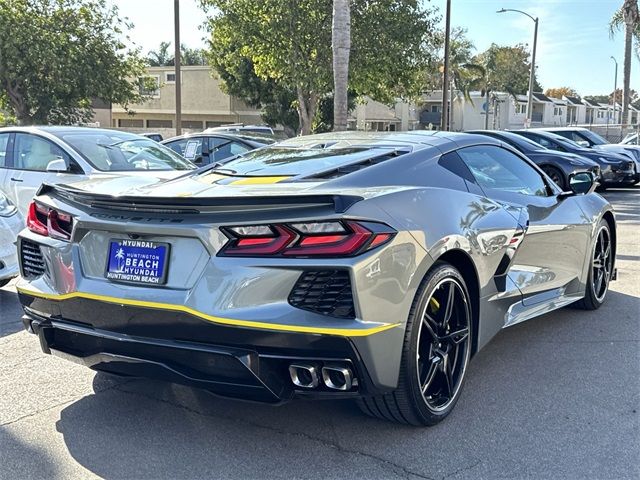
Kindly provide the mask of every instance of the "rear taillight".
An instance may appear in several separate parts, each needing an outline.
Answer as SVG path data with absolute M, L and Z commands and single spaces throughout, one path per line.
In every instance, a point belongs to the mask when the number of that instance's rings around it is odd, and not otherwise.
M 359 254 L 384 244 L 391 240 L 396 232 L 386 225 L 377 223 L 346 220 L 338 221 L 314 222 L 226 227 L 221 229 L 229 239 L 218 255 L 225 256 L 273 256 L 296 257 L 315 257 L 319 256 L 332 257 L 351 256 Z
M 73 226 L 73 219 L 71 215 L 59 211 L 39 204 L 34 201 L 29 206 L 26 222 L 28 230 L 40 235 L 47 236 L 59 239 L 70 240 Z

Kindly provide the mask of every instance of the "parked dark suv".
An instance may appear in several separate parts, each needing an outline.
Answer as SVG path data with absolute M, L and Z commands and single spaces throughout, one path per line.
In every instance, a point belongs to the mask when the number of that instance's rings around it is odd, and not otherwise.
M 557 134 L 575 142 L 581 146 L 605 152 L 620 154 L 628 157 L 634 161 L 636 174 L 635 179 L 636 183 L 640 182 L 640 146 L 631 144 L 614 144 L 610 143 L 604 138 L 598 134 L 586 128 L 578 127 L 549 127 L 542 130 Z
M 570 153 L 565 153 L 548 149 L 535 142 L 515 133 L 504 131 L 484 130 L 466 132 L 493 137 L 508 144 L 527 156 L 533 161 L 559 186 L 566 191 L 569 189 L 569 176 L 578 172 L 589 171 L 593 173 L 598 180 L 600 173 L 599 165 L 595 162 L 585 157 Z

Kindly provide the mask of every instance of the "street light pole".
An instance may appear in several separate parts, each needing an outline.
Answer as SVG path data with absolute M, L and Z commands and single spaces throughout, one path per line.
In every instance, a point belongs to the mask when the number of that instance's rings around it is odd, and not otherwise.
M 616 59 L 612 56 L 610 58 L 614 61 L 615 65 L 614 83 L 613 100 L 614 124 L 615 123 L 616 117 L 616 108 L 617 86 L 617 77 L 618 63 Z
M 174 41 L 175 45 L 174 54 L 175 78 L 175 108 L 176 136 L 181 135 L 181 78 L 180 69 L 181 61 L 180 38 L 179 4 L 179 0 L 174 0 Z
M 526 123 L 525 128 L 530 128 L 532 121 L 533 99 L 533 94 L 535 71 L 538 27 L 539 19 L 523 11 L 514 9 L 505 9 L 503 8 L 495 13 L 516 12 L 525 15 L 531 19 L 534 23 L 534 35 L 533 44 L 530 73 L 528 97 L 527 110 Z
M 449 119 L 449 104 L 448 95 L 449 85 L 450 45 L 450 16 L 451 0 L 447 0 L 446 4 L 445 23 L 444 62 L 442 92 L 442 97 L 441 130 L 448 130 L 449 124 L 448 117 Z

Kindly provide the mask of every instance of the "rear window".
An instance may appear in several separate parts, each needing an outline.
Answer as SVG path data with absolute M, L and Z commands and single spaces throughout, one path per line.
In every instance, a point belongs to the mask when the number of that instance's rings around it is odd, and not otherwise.
M 196 168 L 193 164 L 180 156 L 170 149 L 146 137 L 122 134 L 118 132 L 95 131 L 90 133 L 79 132 L 57 135 L 75 150 L 96 169 L 103 171 L 117 172 L 143 170 L 190 170 Z
M 394 148 L 318 148 L 304 149 L 280 147 L 272 147 L 252 151 L 239 158 L 229 161 L 215 171 L 223 173 L 229 173 L 234 175 L 247 176 L 281 175 L 290 176 L 305 175 L 331 169 L 351 163 L 365 160 L 392 152 Z

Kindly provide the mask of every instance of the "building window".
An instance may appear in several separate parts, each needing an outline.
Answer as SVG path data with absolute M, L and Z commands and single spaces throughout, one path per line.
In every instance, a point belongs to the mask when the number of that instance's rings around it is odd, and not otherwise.
M 188 120 L 182 120 L 181 124 L 182 128 L 189 129 L 196 129 L 201 130 L 203 125 L 202 121 Z
M 524 103 L 519 103 L 515 105 L 515 113 L 518 114 L 525 114 L 527 105 Z
M 597 118 L 604 118 L 604 111 L 600 110 L 597 113 Z
M 160 79 L 159 75 L 149 75 L 149 76 L 138 77 L 139 91 L 140 95 L 147 96 L 154 98 L 160 98 Z
M 133 128 L 143 128 L 143 120 L 141 119 L 119 119 L 118 122 L 118 127 Z
M 164 120 L 150 119 L 148 120 L 147 121 L 147 128 L 173 128 L 173 121 L 171 120 Z
M 210 121 L 207 121 L 205 122 L 206 128 L 213 128 L 218 127 L 224 125 L 229 122 Z
M 431 112 L 433 113 L 437 113 L 441 111 L 441 106 L 439 105 L 431 105 Z
M 175 80 L 176 78 L 175 72 L 165 72 L 165 83 L 170 84 L 175 84 Z M 181 79 L 182 77 L 182 72 L 181 74 Z

